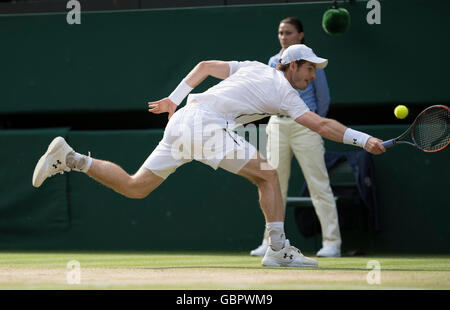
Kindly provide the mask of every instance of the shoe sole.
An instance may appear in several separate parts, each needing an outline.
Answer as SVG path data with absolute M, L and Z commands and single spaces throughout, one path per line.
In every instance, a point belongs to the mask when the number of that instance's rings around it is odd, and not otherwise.
M 65 143 L 65 140 L 61 137 L 56 137 L 50 144 L 46 152 L 39 160 L 34 170 L 32 182 L 33 186 L 37 188 L 40 187 L 45 180 L 47 178 L 42 178 L 42 170 L 48 156 L 55 153 L 59 150 L 59 147 Z
M 255 257 L 264 257 L 266 252 L 263 252 L 265 253 L 251 251 L 250 254 L 250 256 Z
M 264 266 L 275 267 L 318 267 L 318 264 L 306 264 L 296 265 L 284 264 L 280 264 L 273 260 L 267 259 L 262 261 L 262 265 Z
M 316 257 L 327 258 L 337 258 L 341 257 L 341 256 L 340 252 L 339 254 L 329 255 L 325 255 L 321 254 L 323 255 L 317 255 L 316 253 Z

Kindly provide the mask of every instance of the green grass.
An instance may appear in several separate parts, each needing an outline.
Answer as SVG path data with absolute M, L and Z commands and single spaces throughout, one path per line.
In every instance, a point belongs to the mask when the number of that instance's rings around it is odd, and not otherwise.
M 250 257 L 247 253 L 173 252 L 143 253 L 95 253 L 75 252 L 71 253 L 49 252 L 34 253 L 30 252 L 0 252 L 0 289 L 189 289 L 286 289 L 290 290 L 305 289 L 364 289 L 450 289 L 450 255 L 420 255 L 347 257 L 328 259 L 318 259 L 320 268 L 269 268 L 261 266 L 261 258 Z M 69 271 L 67 263 L 72 260 L 77 260 L 81 267 L 81 284 L 71 285 L 67 283 L 66 276 Z M 380 263 L 380 284 L 368 284 L 367 276 L 372 270 L 367 268 L 367 263 L 374 259 Z

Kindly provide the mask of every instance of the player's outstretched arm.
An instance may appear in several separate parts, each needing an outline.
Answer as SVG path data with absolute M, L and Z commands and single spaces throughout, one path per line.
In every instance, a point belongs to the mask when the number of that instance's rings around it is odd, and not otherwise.
M 168 98 L 165 98 L 161 100 L 148 103 L 149 112 L 157 114 L 169 112 L 168 118 L 170 119 L 175 112 L 177 107 L 191 91 L 209 76 L 212 76 L 220 79 L 224 79 L 228 77 L 230 73 L 230 68 L 228 63 L 224 61 L 211 60 L 209 61 L 203 61 L 197 64 L 185 78 L 181 82 Z
M 322 117 L 313 112 L 307 112 L 296 119 L 296 122 L 318 133 L 322 136 L 330 140 L 338 142 L 362 147 L 371 154 L 380 154 L 386 151 L 384 147 L 381 144 L 382 140 L 354 130 L 345 126 L 337 121 L 336 120 Z
M 224 61 L 212 60 L 207 61 L 203 61 L 197 64 L 186 77 L 184 80 L 188 85 L 194 88 L 204 81 L 208 76 L 212 76 L 216 78 L 223 79 L 227 78 L 230 74 L 230 68 L 228 63 Z

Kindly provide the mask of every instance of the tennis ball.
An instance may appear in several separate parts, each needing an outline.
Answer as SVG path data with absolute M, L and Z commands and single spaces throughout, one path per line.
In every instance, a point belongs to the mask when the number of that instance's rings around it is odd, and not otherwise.
M 324 14 L 322 18 L 322 26 L 325 32 L 330 35 L 340 35 L 344 33 L 348 29 L 350 22 L 350 15 L 348 11 L 344 8 L 334 8 L 327 10 Z
M 408 108 L 406 106 L 402 105 L 398 105 L 394 110 L 394 114 L 398 119 L 402 119 L 406 118 L 409 112 Z

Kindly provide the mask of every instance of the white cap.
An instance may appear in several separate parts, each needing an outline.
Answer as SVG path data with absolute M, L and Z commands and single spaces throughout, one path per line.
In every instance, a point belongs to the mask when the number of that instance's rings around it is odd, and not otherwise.
M 294 44 L 285 49 L 282 54 L 280 60 L 282 64 L 288 64 L 293 61 L 304 60 L 308 61 L 315 64 L 317 68 L 324 68 L 328 65 L 328 60 L 323 58 L 317 57 L 314 53 L 312 49 L 303 44 Z

